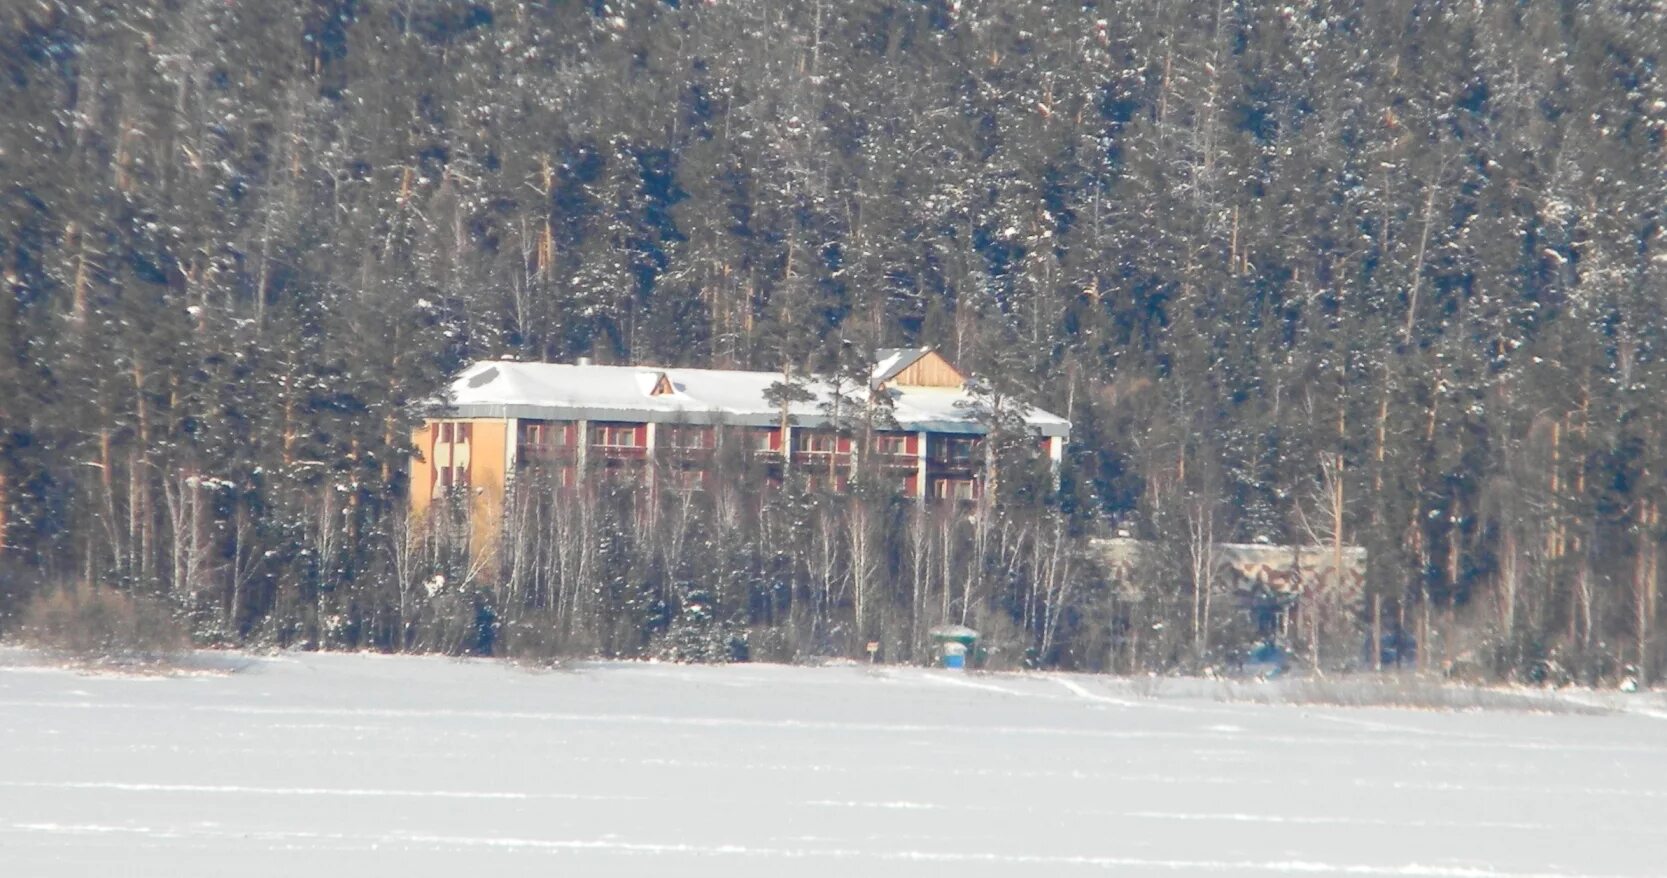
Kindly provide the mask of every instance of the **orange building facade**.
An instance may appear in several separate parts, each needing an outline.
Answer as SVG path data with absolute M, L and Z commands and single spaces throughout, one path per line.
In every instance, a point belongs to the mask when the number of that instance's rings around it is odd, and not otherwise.
M 474 364 L 453 382 L 444 406 L 411 437 L 417 452 L 410 465 L 410 508 L 419 516 L 445 497 L 465 499 L 477 535 L 487 537 L 501 517 L 505 499 L 516 475 L 537 467 L 559 485 L 577 486 L 587 473 L 639 477 L 652 470 L 657 482 L 698 491 L 714 476 L 713 459 L 722 452 L 737 452 L 756 463 L 769 480 L 778 482 L 792 469 L 824 487 L 842 490 L 858 461 L 858 442 L 872 442 L 863 459 L 893 480 L 900 494 L 921 499 L 974 500 L 982 491 L 986 413 L 965 386 L 966 378 L 935 351 L 907 349 L 882 351 L 867 387 L 841 387 L 814 377 L 801 383 L 801 400 L 772 404 L 784 376 L 772 373 L 498 361 Z M 1070 430 L 1068 421 L 1030 407 L 1022 415 L 1041 452 L 1057 466 Z M 874 395 L 885 395 L 885 427 L 857 429 L 852 425 L 871 404 Z

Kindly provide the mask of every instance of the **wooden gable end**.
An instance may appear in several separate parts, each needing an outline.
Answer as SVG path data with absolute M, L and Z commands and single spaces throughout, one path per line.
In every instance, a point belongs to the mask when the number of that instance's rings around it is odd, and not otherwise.
M 945 387 L 960 388 L 965 382 L 967 378 L 937 351 L 928 351 L 885 383 L 895 386 Z
M 669 395 L 675 393 L 675 388 L 667 373 L 661 371 L 657 376 L 656 380 L 650 393 L 651 396 L 656 396 Z

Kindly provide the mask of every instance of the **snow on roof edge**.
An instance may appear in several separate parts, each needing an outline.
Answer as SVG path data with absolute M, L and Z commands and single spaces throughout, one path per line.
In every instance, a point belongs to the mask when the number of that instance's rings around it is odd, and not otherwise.
M 455 417 L 510 418 L 774 426 L 780 419 L 780 409 L 763 401 L 766 388 L 782 380 L 780 373 L 731 370 L 661 368 L 491 360 L 475 362 L 458 374 L 444 398 L 426 401 Z M 891 391 L 899 430 L 977 434 L 985 431 L 968 405 L 972 397 L 963 389 L 893 387 Z M 830 420 L 824 409 L 834 392 L 828 383 L 813 379 L 806 385 L 818 398 L 789 407 L 797 426 L 824 427 Z M 1042 436 L 1068 436 L 1071 424 L 1065 419 L 1036 407 L 1027 407 L 1025 421 Z M 653 397 L 646 377 L 664 373 L 677 389 L 675 393 Z

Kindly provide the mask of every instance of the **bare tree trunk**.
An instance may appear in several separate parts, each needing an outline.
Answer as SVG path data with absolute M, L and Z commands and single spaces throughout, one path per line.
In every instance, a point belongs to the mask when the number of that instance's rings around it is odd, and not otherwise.
M 909 525 L 909 560 L 911 576 L 911 596 L 909 612 L 910 637 L 909 642 L 910 658 L 915 658 L 915 652 L 924 646 L 926 633 L 924 602 L 928 593 L 931 562 L 931 542 L 930 523 L 925 500 L 916 500 L 911 511 Z
M 947 624 L 951 617 L 953 602 L 952 596 L 954 577 L 954 559 L 955 521 L 952 515 L 944 515 L 939 518 L 939 527 L 941 575 L 941 606 L 940 624 Z
M 1347 580 L 1344 562 L 1344 519 L 1345 513 L 1344 474 L 1345 462 L 1340 452 L 1335 457 L 1335 474 L 1332 487 L 1333 569 L 1336 580 L 1334 587 L 1340 589 L 1346 587 Z M 1318 629 L 1316 629 L 1316 658 L 1318 658 Z M 1343 425 L 1341 415 L 1339 421 L 1339 431 L 1341 435 Z
M 201 540 L 202 516 L 200 497 L 200 478 L 191 467 L 179 470 L 171 484 L 164 479 L 163 489 L 170 531 L 170 597 L 186 605 L 194 602 L 201 588 L 200 577 L 203 560 Z
M 1591 648 L 1594 623 L 1594 595 L 1591 586 L 1591 559 L 1592 535 L 1588 526 L 1582 526 L 1581 535 L 1575 538 L 1572 550 L 1579 554 L 1579 563 L 1575 588 L 1576 609 L 1583 621 L 1580 634 L 1580 651 L 1583 657 Z M 1580 423 L 1574 452 L 1577 461 L 1572 496 L 1579 498 L 1585 495 L 1587 471 L 1585 460 L 1589 428 L 1590 396 L 1589 388 L 1583 385 L 1581 390 Z
M 1575 592 L 1577 614 L 1581 620 L 1579 639 L 1579 646 L 1583 655 L 1591 648 L 1594 625 L 1594 606 L 1595 596 L 1591 585 L 1592 573 L 1589 555 L 1583 552 L 1580 559 L 1575 578 Z
M 128 565 L 126 557 L 128 544 L 123 542 L 123 536 L 118 523 L 116 496 L 114 492 L 114 461 L 110 431 L 107 427 L 101 428 L 99 445 L 100 457 L 99 464 L 105 527 L 108 538 L 112 564 L 118 571 L 125 570 Z
M 245 585 L 252 580 L 260 562 L 258 551 L 252 544 L 254 540 L 253 527 L 247 507 L 239 500 L 234 515 L 233 532 L 233 560 L 226 611 L 221 627 L 223 636 L 230 640 L 235 639 L 240 635 L 243 594 Z
M 1518 540 L 1514 527 L 1506 524 L 1501 542 L 1499 611 L 1501 629 L 1506 647 L 1514 664 L 1518 656 L 1516 639 L 1517 609 L 1520 586 L 1520 562 Z
M 1374 671 L 1381 672 L 1383 668 L 1382 659 L 1382 627 L 1381 623 L 1383 604 L 1381 593 L 1374 593 L 1372 599 L 1371 660 Z
M 1206 661 L 1209 647 L 1209 616 L 1215 569 L 1215 540 L 1214 535 L 1215 513 L 1213 506 L 1207 499 L 1196 498 L 1188 510 L 1188 549 L 1193 584 L 1192 629 L 1195 662 L 1201 665 Z
M 865 640 L 870 630 L 868 622 L 870 595 L 874 588 L 873 581 L 876 571 L 876 562 L 873 556 L 868 510 L 864 501 L 858 498 L 851 498 L 848 504 L 847 527 L 849 537 L 850 567 L 852 584 L 854 627 L 859 640 Z
M 1652 629 L 1659 612 L 1660 581 L 1659 574 L 1659 554 L 1660 544 L 1657 535 L 1660 523 L 1660 510 L 1652 503 L 1650 507 L 1650 536 L 1648 546 L 1648 568 L 1645 584 L 1646 589 L 1645 618 L 1647 623 Z M 1648 652 L 1650 638 L 1645 637 L 1646 651 L 1641 669 L 1641 684 L 1648 685 L 1654 680 Z
M 1430 655 L 1431 646 L 1432 618 L 1431 597 L 1427 585 L 1421 585 L 1422 596 L 1419 625 L 1420 629 L 1417 647 L 1418 667 L 1420 672 L 1426 672 L 1431 668 Z
M 1634 558 L 1633 573 L 1634 609 L 1636 626 L 1635 659 L 1637 679 L 1640 687 L 1648 685 L 1650 674 L 1650 658 L 1649 649 L 1654 611 L 1656 584 L 1656 559 L 1658 548 L 1654 531 L 1656 513 L 1652 502 L 1644 500 L 1639 515 L 1640 544 Z
M 1314 598 L 1306 603 L 1304 609 L 1308 617 L 1310 657 L 1311 666 L 1316 674 L 1323 674 L 1321 667 L 1321 639 L 1322 635 L 1321 614 L 1321 589 L 1316 585 L 1313 590 Z
M 77 251 L 75 275 L 73 281 L 71 320 L 78 333 L 85 326 L 88 307 L 88 291 L 89 285 L 87 249 L 84 235 L 80 233 L 77 225 L 71 221 L 65 239 L 73 239 L 73 245 Z M 66 247 L 71 245 L 70 241 L 66 240 Z
M 1047 599 L 1045 605 L 1045 619 L 1041 648 L 1042 656 L 1047 657 L 1052 651 L 1063 609 L 1070 600 L 1073 581 L 1062 522 L 1056 519 L 1046 566 Z M 1206 604 L 1206 617 L 1209 610 Z
M 1412 269 L 1412 280 L 1408 298 L 1408 308 L 1407 317 L 1403 332 L 1403 345 L 1410 345 L 1416 322 L 1419 294 L 1429 238 L 1434 219 L 1434 204 L 1440 173 L 1428 183 L 1423 215 L 1421 234 Z
M 136 449 L 128 452 L 127 525 L 128 569 L 122 573 L 143 579 L 148 565 L 149 539 L 143 519 L 145 505 L 140 499 L 143 489 L 142 468 L 142 457 Z
M 1415 671 L 1422 673 L 1428 669 L 1426 642 L 1429 604 L 1430 598 L 1425 578 L 1430 562 L 1429 552 L 1418 508 L 1415 504 L 1409 516 L 1407 541 L 1411 543 L 1412 553 L 1417 565 L 1416 580 L 1403 592 L 1402 609 L 1404 615 L 1408 596 L 1413 593 L 1417 594 L 1419 601 L 1419 617 L 1414 660 Z
M 1328 601 L 1341 599 L 1341 590 L 1348 585 L 1345 564 L 1345 462 L 1341 452 L 1321 456 L 1321 470 L 1322 500 L 1328 512 L 1334 583 L 1331 588 L 1339 594 L 1328 596 L 1323 579 L 1316 574 L 1313 584 L 1305 583 L 1304 590 L 1309 594 L 1302 610 L 1308 616 L 1310 660 L 1316 674 L 1323 674 L 1321 667 L 1323 628 L 1323 617 Z M 1307 528 L 1310 537 L 1320 546 L 1322 534 L 1311 528 Z M 1341 411 L 1337 422 L 1340 436 L 1345 425 Z
M 133 532 L 137 534 L 134 543 L 137 547 L 137 574 L 141 580 L 149 580 L 152 574 L 154 526 L 150 482 L 144 467 L 149 466 L 150 442 L 149 413 L 145 387 L 145 373 L 136 358 L 130 369 L 135 392 L 137 445 L 131 456 L 130 469 L 130 520 L 134 525 Z

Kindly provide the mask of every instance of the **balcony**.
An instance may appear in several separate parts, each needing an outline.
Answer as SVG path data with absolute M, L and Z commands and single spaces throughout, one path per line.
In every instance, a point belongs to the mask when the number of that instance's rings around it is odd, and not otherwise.
M 929 456 L 927 461 L 929 470 L 952 472 L 970 472 L 981 467 L 983 462 L 982 456 L 966 455 L 945 455 L 940 454 Z
M 589 457 L 600 460 L 646 460 L 648 456 L 648 449 L 640 445 L 628 444 L 594 444 L 588 447 Z
M 572 445 L 551 443 L 528 443 L 524 442 L 517 448 L 517 459 L 528 462 L 569 462 L 577 459 L 577 447 Z

